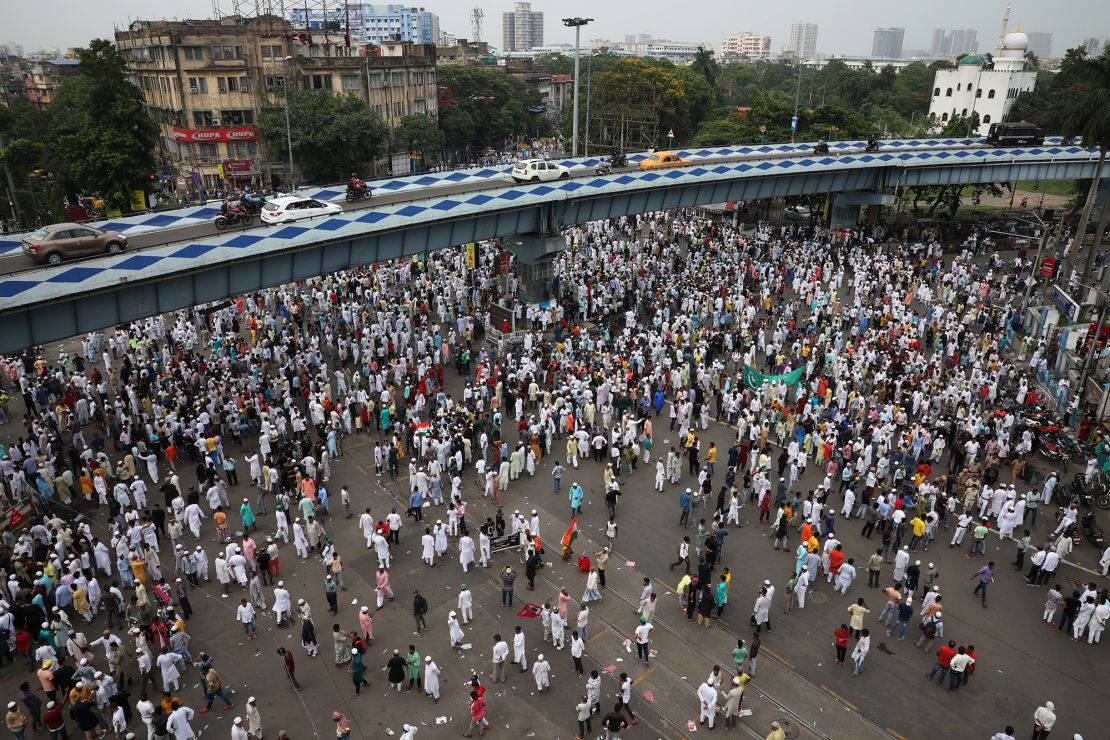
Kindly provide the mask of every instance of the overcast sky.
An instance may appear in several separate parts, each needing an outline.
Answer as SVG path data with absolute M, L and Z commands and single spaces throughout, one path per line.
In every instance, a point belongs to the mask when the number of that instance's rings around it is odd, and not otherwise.
M 772 2 L 725 0 L 693 0 L 684 4 L 669 0 L 562 0 L 532 2 L 532 10 L 545 12 L 546 43 L 573 42 L 573 32 L 561 25 L 560 18 L 577 15 L 596 18 L 583 33 L 583 40 L 594 38 L 622 40 L 626 34 L 646 33 L 673 40 L 710 42 L 718 47 L 723 34 L 742 31 L 771 34 L 773 51 L 779 51 L 787 40 L 791 22 L 814 21 L 819 25 L 818 52 L 861 55 L 869 54 L 874 27 L 904 26 L 906 49 L 929 49 L 933 28 L 976 28 L 981 52 L 994 49 L 1006 0 L 791 0 Z M 41 48 L 80 46 L 97 37 L 111 37 L 115 26 L 125 27 L 130 20 L 156 18 L 203 18 L 212 16 L 213 0 L 0 0 L 0 43 L 15 41 L 31 51 Z M 1053 33 L 1053 55 L 1059 55 L 1088 36 L 1110 38 L 1110 18 L 1105 0 L 1015 0 L 1010 27 L 1021 25 L 1024 30 Z M 513 3 L 502 0 L 427 0 L 416 4 L 440 15 L 441 28 L 460 37 L 470 37 L 470 9 L 478 4 L 486 13 L 483 39 L 501 46 L 501 13 L 512 9 Z M 215 0 L 225 13 L 233 11 L 233 0 Z M 301 6 L 304 0 L 285 0 L 286 7 Z M 241 0 L 244 6 L 252 6 L 259 0 Z M 338 6 L 338 0 L 329 0 L 329 7 Z

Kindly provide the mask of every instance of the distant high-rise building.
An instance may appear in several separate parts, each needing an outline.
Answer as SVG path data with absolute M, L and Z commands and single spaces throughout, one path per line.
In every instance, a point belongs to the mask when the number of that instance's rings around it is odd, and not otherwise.
M 1028 40 L 1028 45 L 1027 50 L 1035 54 L 1040 59 L 1052 57 L 1052 33 L 1040 32 L 1027 32 Z
M 438 15 L 420 8 L 397 4 L 373 4 L 349 2 L 341 3 L 331 8 L 294 8 L 289 11 L 289 18 L 297 27 L 329 31 L 334 35 L 344 36 L 349 28 L 351 42 L 360 44 L 372 43 L 378 46 L 390 41 L 408 41 L 421 44 L 437 44 L 440 32 Z
M 726 35 L 722 41 L 721 52 L 723 57 L 739 57 L 754 60 L 766 60 L 771 58 L 771 37 L 767 35 L 757 34 L 749 32 Z
M 902 52 L 905 29 L 900 27 L 889 27 L 885 28 L 878 28 L 874 32 L 871 57 L 896 59 L 901 57 Z
M 951 51 L 952 35 L 948 33 L 942 28 L 936 28 L 933 32 L 930 53 L 939 57 L 945 57 L 949 55 Z
M 640 33 L 638 36 L 638 43 L 645 43 L 651 41 L 653 38 L 652 34 L 648 33 Z
M 503 29 L 503 44 L 502 51 L 510 52 L 515 51 L 527 51 L 535 47 L 543 46 L 544 42 L 543 25 L 543 12 L 532 12 L 530 2 L 516 2 L 514 6 L 514 12 L 502 13 Z
M 791 25 L 789 40 L 784 50 L 786 54 L 802 59 L 810 58 L 816 56 L 818 27 L 817 23 L 805 22 L 799 22 Z
M 977 33 L 976 29 L 951 30 L 951 42 L 948 56 L 955 56 L 962 54 L 974 52 L 978 50 Z
M 626 34 L 623 41 L 627 44 L 635 44 L 637 40 L 637 34 Z
M 1089 55 L 1097 55 L 1101 53 L 1104 48 L 1104 43 L 1098 38 L 1092 37 L 1084 39 L 1081 45 Z

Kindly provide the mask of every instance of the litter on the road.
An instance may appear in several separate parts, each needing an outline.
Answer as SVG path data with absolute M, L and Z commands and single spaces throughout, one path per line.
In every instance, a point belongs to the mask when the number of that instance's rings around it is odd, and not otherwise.
M 654 702 L 654 694 L 649 690 L 643 691 L 643 696 L 646 700 L 650 702 Z
M 435 719 L 437 725 L 440 725 L 447 724 L 448 720 L 446 716 L 440 716 Z

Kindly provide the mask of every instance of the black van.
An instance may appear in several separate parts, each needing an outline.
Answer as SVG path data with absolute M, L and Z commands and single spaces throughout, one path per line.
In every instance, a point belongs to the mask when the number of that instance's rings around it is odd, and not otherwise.
M 986 139 L 987 144 L 998 146 L 1010 146 L 1030 144 L 1040 145 L 1044 143 L 1044 137 L 1043 130 L 1032 123 L 1024 122 L 1016 122 L 1012 123 L 991 123 Z

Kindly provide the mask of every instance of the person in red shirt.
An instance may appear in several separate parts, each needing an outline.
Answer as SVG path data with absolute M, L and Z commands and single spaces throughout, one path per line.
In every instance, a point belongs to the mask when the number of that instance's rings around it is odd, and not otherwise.
M 974 662 L 969 664 L 964 671 L 962 681 L 962 686 L 966 686 L 968 682 L 970 675 L 974 672 L 974 668 L 977 662 L 977 657 L 975 651 L 975 645 L 969 644 L 966 649 L 966 654 L 972 658 Z
M 950 667 L 951 660 L 956 654 L 956 645 L 955 641 L 950 641 L 945 645 L 941 646 L 937 651 L 937 660 L 933 668 L 927 676 L 928 680 L 932 680 L 935 674 L 939 673 L 938 684 L 943 686 L 945 677 Z
M 831 583 L 838 576 L 845 557 L 841 544 L 837 544 L 834 549 L 829 554 L 828 581 Z
M 847 625 L 843 624 L 834 632 L 836 651 L 836 662 L 844 667 L 847 648 L 850 635 L 850 631 Z
M 467 732 L 463 733 L 463 737 L 473 737 L 471 732 L 476 726 L 479 730 L 479 737 L 484 736 L 485 730 L 489 723 L 485 718 L 485 714 L 484 710 L 485 704 L 484 699 L 479 696 L 477 691 L 470 691 L 471 703 L 470 708 L 471 720 L 469 728 Z

